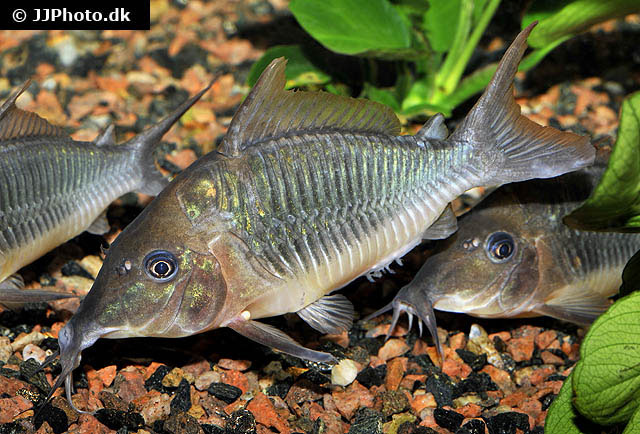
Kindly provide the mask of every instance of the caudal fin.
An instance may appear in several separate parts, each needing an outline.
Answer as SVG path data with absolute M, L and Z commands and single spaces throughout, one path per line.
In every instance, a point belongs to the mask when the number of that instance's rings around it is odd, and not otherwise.
M 520 106 L 515 102 L 513 81 L 520 61 L 527 46 L 526 40 L 536 23 L 532 23 L 518 35 L 501 60 L 491 81 L 481 97 L 467 116 L 454 132 L 450 138 L 455 141 L 472 144 L 482 158 L 483 169 L 488 177 L 492 186 L 535 178 L 550 178 L 593 164 L 596 149 L 590 144 L 589 138 L 569 132 L 563 132 L 551 127 L 543 127 L 521 115 Z
M 142 172 L 142 181 L 140 186 L 137 191 L 149 195 L 155 196 L 167 185 L 168 180 L 157 170 L 154 159 L 154 152 L 156 147 L 164 135 L 193 104 L 195 104 L 201 97 L 212 85 L 213 80 L 209 85 L 197 94 L 184 102 L 179 106 L 169 115 L 159 122 L 131 139 L 126 145 L 132 148 L 135 153 L 135 159 Z

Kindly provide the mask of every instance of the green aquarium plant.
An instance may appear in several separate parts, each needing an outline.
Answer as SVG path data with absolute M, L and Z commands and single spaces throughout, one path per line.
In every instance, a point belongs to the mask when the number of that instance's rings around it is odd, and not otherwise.
M 580 351 L 580 359 L 549 411 L 545 426 L 545 434 L 585 434 L 604 431 L 601 426 L 624 425 L 624 434 L 640 433 L 640 292 L 635 291 L 640 288 L 640 251 L 629 260 L 623 272 L 620 294 L 622 298 L 615 302 L 608 311 L 596 320 L 583 340 Z M 599 184 L 585 204 L 565 218 L 565 222 L 575 228 L 593 230 L 611 230 L 629 232 L 640 232 L 640 91 L 628 97 L 623 104 L 617 141 L 613 150 L 606 170 Z
M 290 0 L 290 10 L 302 28 L 327 49 L 335 53 L 358 57 L 365 72 L 360 95 L 391 106 L 401 118 L 441 112 L 449 116 L 454 108 L 485 88 L 498 64 L 492 63 L 465 75 L 470 60 L 481 38 L 500 4 L 498 0 Z M 569 38 L 604 20 L 640 11 L 640 1 L 634 0 L 534 0 L 522 20 L 523 28 L 536 19 L 540 22 L 527 41 L 533 49 L 520 65 L 520 70 L 528 70 L 534 66 L 550 51 Z M 329 73 L 299 45 L 271 47 L 250 71 L 248 82 L 252 86 L 266 65 L 276 57 L 285 56 L 289 61 L 287 72 L 288 87 L 323 86 L 329 91 L 345 93 L 344 86 L 340 86 L 339 79 Z M 379 87 L 377 73 L 380 60 L 393 62 L 396 73 L 394 86 Z

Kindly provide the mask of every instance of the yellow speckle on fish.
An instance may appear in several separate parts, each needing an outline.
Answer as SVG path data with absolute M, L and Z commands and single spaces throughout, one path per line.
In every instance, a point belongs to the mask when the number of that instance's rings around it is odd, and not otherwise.
M 209 197 L 215 197 L 216 193 L 216 191 L 215 187 L 211 186 L 213 187 L 208 188 L 206 191 L 205 195 Z

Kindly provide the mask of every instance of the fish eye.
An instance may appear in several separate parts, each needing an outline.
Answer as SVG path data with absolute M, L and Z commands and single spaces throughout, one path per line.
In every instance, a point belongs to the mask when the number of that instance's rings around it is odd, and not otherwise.
M 162 282 L 166 282 L 174 278 L 178 269 L 176 257 L 170 252 L 161 250 L 150 252 L 144 259 L 144 268 L 147 274 L 156 281 Z
M 510 234 L 503 232 L 497 232 L 490 235 L 489 236 L 486 243 L 486 251 L 490 260 L 495 263 L 500 263 L 509 259 L 515 251 L 515 244 L 513 238 Z

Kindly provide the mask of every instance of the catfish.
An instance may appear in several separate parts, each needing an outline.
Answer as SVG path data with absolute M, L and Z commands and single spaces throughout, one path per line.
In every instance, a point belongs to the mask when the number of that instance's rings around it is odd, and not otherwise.
M 608 153 L 601 151 L 595 165 L 552 179 L 534 180 L 506 185 L 498 189 L 467 214 L 460 218 L 458 232 L 439 244 L 433 255 L 427 259 L 413 280 L 401 289 L 391 303 L 367 318 L 372 318 L 389 310 L 394 310 L 389 333 L 394 329 L 401 314 L 406 313 L 411 324 L 414 315 L 427 327 L 441 356 L 443 352 L 437 333 L 434 309 L 462 313 L 481 318 L 514 318 L 547 316 L 587 327 L 609 307 L 622 282 L 622 271 L 626 263 L 640 247 L 640 234 L 632 234 L 581 231 L 570 228 L 563 223 L 563 217 L 582 204 L 590 195 L 606 168 Z

